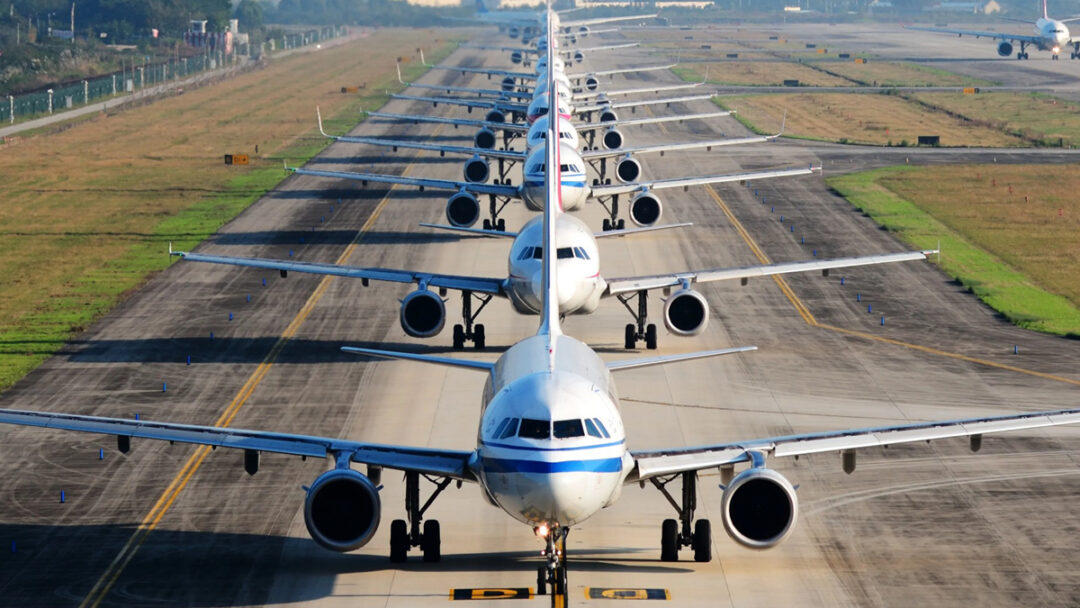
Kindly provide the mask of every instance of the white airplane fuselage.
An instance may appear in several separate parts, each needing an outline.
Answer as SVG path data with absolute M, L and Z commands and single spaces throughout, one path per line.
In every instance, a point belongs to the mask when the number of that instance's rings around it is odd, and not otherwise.
M 1041 50 L 1050 51 L 1056 55 L 1069 43 L 1071 37 L 1067 26 L 1062 22 L 1057 20 L 1046 18 L 1040 18 L 1035 23 L 1036 35 L 1040 40 L 1037 46 Z
M 551 336 L 535 336 L 516 343 L 499 358 L 485 386 L 474 471 L 488 497 L 513 518 L 530 525 L 574 526 L 614 502 L 619 496 L 624 479 L 633 467 L 633 459 L 627 454 L 624 428 L 618 411 L 616 391 L 605 363 L 585 344 L 562 334 Z
M 586 180 L 585 164 L 577 150 L 568 143 L 560 142 L 561 172 L 560 193 L 564 212 L 579 209 L 590 193 Z M 546 161 L 544 147 L 538 146 L 529 152 L 523 165 L 524 169 L 521 193 L 524 201 L 531 211 L 543 211 L 546 196 L 545 185 Z
M 556 226 L 556 239 L 557 249 L 555 261 L 558 266 L 558 294 L 560 314 L 590 313 L 595 311 L 606 288 L 606 284 L 599 272 L 599 252 L 594 235 L 581 220 L 566 214 L 559 214 Z M 511 248 L 508 263 L 509 288 L 508 295 L 517 312 L 524 314 L 539 314 L 541 307 L 542 282 L 541 269 L 541 257 L 542 217 L 534 217 L 520 230 Z

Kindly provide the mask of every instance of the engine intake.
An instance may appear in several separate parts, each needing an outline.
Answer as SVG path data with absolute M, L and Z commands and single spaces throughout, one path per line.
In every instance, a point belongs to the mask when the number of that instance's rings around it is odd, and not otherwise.
M 583 52 L 579 50 L 580 51 L 575 51 L 573 56 L 574 58 L 575 63 L 581 63 L 585 60 L 585 56 Z
M 602 142 L 605 148 L 610 150 L 613 149 L 617 149 L 622 147 L 624 143 L 624 136 L 620 131 L 613 127 L 605 131 L 603 135 Z
M 400 315 L 400 325 L 407 335 L 419 338 L 427 338 L 437 335 L 442 329 L 445 323 L 445 306 L 441 298 L 437 294 L 421 289 L 412 292 L 402 300 Z
M 663 208 L 662 203 L 658 196 L 650 192 L 644 192 L 635 196 L 629 203 L 629 210 L 630 218 L 637 226 L 648 227 L 657 223 L 661 217 Z
M 495 134 L 491 129 L 483 128 L 478 131 L 474 137 L 474 143 L 476 147 L 486 149 L 494 149 L 497 141 L 497 138 Z
M 709 319 L 709 306 L 703 295 L 691 289 L 680 289 L 672 294 L 666 299 L 663 312 L 665 325 L 669 331 L 677 335 L 687 337 L 699 335 L 707 326 Z
M 522 63 L 523 57 L 523 53 L 520 51 L 513 51 L 511 54 L 511 59 L 512 63 L 517 64 Z
M 722 519 L 726 530 L 733 540 L 744 546 L 755 549 L 766 549 L 777 545 L 787 538 L 793 530 L 797 519 L 798 503 L 795 491 L 790 482 L 778 472 L 767 468 L 751 468 L 736 476 L 723 492 L 722 501 Z
M 502 123 L 506 122 L 506 117 L 504 113 L 498 110 L 493 109 L 488 112 L 485 116 L 485 121 L 490 122 L 498 123 Z
M 348 552 L 363 546 L 372 538 L 379 526 L 381 502 L 376 487 L 366 476 L 349 469 L 336 469 L 321 474 L 308 489 L 304 509 L 305 524 L 312 538 L 323 547 L 338 552 Z
M 599 116 L 599 122 L 613 122 L 618 120 L 618 116 L 616 112 L 609 107 L 600 111 Z
M 1007 41 L 1003 41 L 998 44 L 997 48 L 997 52 L 999 56 L 1006 57 L 1011 56 L 1013 51 L 1013 45 Z
M 445 211 L 448 222 L 452 225 L 458 227 L 469 227 L 475 224 L 479 218 L 480 214 L 480 205 L 476 197 L 470 193 L 466 192 L 459 192 L 449 197 Z
M 634 158 L 628 156 L 618 160 L 615 167 L 615 174 L 618 180 L 623 183 L 629 183 L 637 181 L 640 178 L 642 170 L 640 163 Z
M 502 79 L 501 84 L 501 89 L 504 91 L 512 91 L 516 86 L 516 79 L 512 76 L 507 76 Z
M 593 75 L 588 75 L 585 79 L 585 84 L 586 88 L 590 91 L 594 91 L 598 88 L 599 82 L 598 78 Z
M 478 156 L 475 156 L 465 162 L 463 169 L 463 174 L 465 181 L 472 183 L 483 183 L 487 182 L 490 175 L 489 163 L 484 159 Z

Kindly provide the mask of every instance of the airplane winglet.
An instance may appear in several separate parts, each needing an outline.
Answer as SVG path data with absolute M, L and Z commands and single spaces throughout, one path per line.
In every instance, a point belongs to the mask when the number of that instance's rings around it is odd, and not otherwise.
M 786 121 L 787 111 L 785 110 L 782 120 L 782 123 L 779 131 L 775 135 L 767 136 L 768 141 L 773 141 L 781 137 L 785 131 L 786 125 Z
M 481 236 L 501 238 L 516 238 L 519 233 L 510 231 L 489 230 L 467 227 L 463 227 L 435 224 L 420 222 L 418 226 L 440 230 L 459 232 Z
M 709 71 L 710 67 L 707 63 L 706 68 L 704 76 L 700 84 L 706 84 L 708 80 Z
M 317 122 L 319 130 L 322 135 L 326 137 L 333 137 L 326 133 L 323 126 L 323 122 L 321 116 L 321 111 L 318 105 L 316 109 L 317 117 Z
M 402 78 L 402 75 L 399 62 L 395 62 L 396 69 L 397 73 L 397 78 L 400 84 L 407 85 L 410 83 L 406 83 Z
M 479 371 L 490 372 L 494 367 L 494 363 L 489 362 L 427 355 L 397 351 L 387 351 L 383 350 L 343 346 L 341 351 L 353 354 L 373 356 L 382 358 L 401 359 Z
M 426 63 L 426 62 L 422 48 L 419 50 L 421 62 L 422 65 L 426 67 L 430 67 L 430 65 Z
M 613 361 L 607 363 L 608 371 L 616 371 L 683 361 L 727 355 L 758 350 L 756 346 L 744 346 L 731 348 L 671 355 Z

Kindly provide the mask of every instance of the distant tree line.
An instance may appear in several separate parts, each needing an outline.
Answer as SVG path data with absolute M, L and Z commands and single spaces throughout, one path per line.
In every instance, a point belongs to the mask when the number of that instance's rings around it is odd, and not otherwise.
M 436 7 L 411 5 L 403 0 L 282 0 L 275 6 L 272 2 L 264 0 L 261 4 L 264 22 L 283 24 L 308 24 L 312 25 L 331 24 L 402 26 L 415 26 L 420 27 L 451 24 L 444 18 L 451 16 L 460 17 L 472 15 L 475 9 L 471 1 L 464 7 Z

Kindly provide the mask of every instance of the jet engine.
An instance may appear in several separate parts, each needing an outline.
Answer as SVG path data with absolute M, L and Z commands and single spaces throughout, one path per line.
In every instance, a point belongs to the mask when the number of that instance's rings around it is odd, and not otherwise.
M 573 56 L 575 64 L 576 63 L 581 63 L 585 60 L 585 56 L 583 52 L 579 50 L 580 51 L 575 51 Z
M 489 122 L 498 123 L 502 123 L 506 122 L 506 117 L 504 113 L 496 109 L 491 109 L 485 116 L 485 121 Z
M 490 149 L 494 149 L 497 141 L 496 134 L 491 129 L 485 128 L 481 128 L 474 137 L 474 143 L 477 148 Z
M 518 27 L 519 26 L 510 26 L 508 33 L 510 38 L 516 38 L 520 35 L 520 31 Z
M 629 212 L 631 220 L 638 226 L 646 227 L 654 225 L 660 218 L 662 214 L 662 203 L 658 196 L 650 192 L 642 192 L 630 200 L 629 207 Z
M 511 59 L 512 63 L 517 64 L 522 63 L 523 55 L 522 51 L 515 50 L 511 54 Z
M 490 175 L 490 170 L 488 161 L 475 154 L 472 158 L 465 162 L 463 170 L 464 179 L 468 182 L 473 183 L 486 183 Z
M 516 86 L 516 79 L 512 76 L 505 76 L 501 82 L 501 89 L 504 91 L 512 91 Z
M 618 116 L 616 112 L 609 107 L 601 110 L 599 114 L 599 122 L 613 122 L 618 120 Z
M 473 194 L 466 192 L 459 192 L 449 197 L 445 211 L 448 222 L 452 225 L 458 227 L 469 227 L 475 224 L 480 215 L 480 205 L 477 199 Z
M 365 475 L 347 468 L 331 470 L 320 475 L 308 489 L 304 507 L 305 524 L 312 538 L 323 547 L 338 552 L 348 552 L 363 546 L 372 538 L 378 528 L 380 520 L 380 499 L 376 487 Z
M 698 292 L 688 288 L 684 288 L 672 293 L 665 301 L 663 312 L 665 325 L 669 331 L 677 335 L 687 337 L 699 335 L 707 326 L 709 318 L 709 306 L 703 295 Z
M 615 173 L 618 180 L 623 183 L 630 183 L 636 181 L 641 176 L 641 165 L 637 160 L 630 156 L 625 156 L 617 161 L 615 168 Z M 658 209 L 657 219 L 659 214 L 659 204 L 657 201 Z
M 406 296 L 402 301 L 400 315 L 400 324 L 405 333 L 411 337 L 426 338 L 437 335 L 443 328 L 445 321 L 445 306 L 441 298 L 436 294 L 425 289 L 419 289 Z
M 585 37 L 590 33 L 590 29 L 587 25 L 583 25 L 578 27 L 578 32 L 580 36 Z
M 761 467 L 748 469 L 735 477 L 722 494 L 722 516 L 724 527 L 733 540 L 744 546 L 755 549 L 766 549 L 777 545 L 787 538 L 793 530 L 797 519 L 798 503 L 795 490 L 789 481 L 779 473 L 771 469 Z
M 999 56 L 1006 57 L 1011 56 L 1013 51 L 1013 45 L 1009 42 L 1003 41 L 998 44 L 997 48 L 997 52 Z
M 587 75 L 584 80 L 586 88 L 590 91 L 595 91 L 598 87 L 599 83 L 599 79 L 594 75 Z
M 613 127 L 605 131 L 602 138 L 603 146 L 607 149 L 617 149 L 622 147 L 624 143 L 624 136 L 620 131 Z

